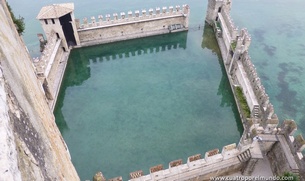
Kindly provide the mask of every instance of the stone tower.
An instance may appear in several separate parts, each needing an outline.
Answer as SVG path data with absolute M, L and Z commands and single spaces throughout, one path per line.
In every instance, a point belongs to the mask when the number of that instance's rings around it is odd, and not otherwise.
M 219 13 L 224 9 L 228 12 L 230 12 L 231 8 L 231 0 L 208 0 L 208 7 L 206 17 L 206 22 L 210 24 L 213 24 L 213 21 L 217 21 L 218 16 L 218 12 Z
M 51 36 L 55 36 L 59 39 L 63 39 L 62 44 L 64 49 L 67 50 L 70 46 L 79 45 L 80 43 L 78 34 L 75 22 L 74 11 L 74 4 L 72 3 L 65 3 L 63 4 L 55 4 L 47 6 L 44 6 L 40 11 L 37 17 L 37 18 L 40 22 L 48 40 L 49 40 L 53 37 Z

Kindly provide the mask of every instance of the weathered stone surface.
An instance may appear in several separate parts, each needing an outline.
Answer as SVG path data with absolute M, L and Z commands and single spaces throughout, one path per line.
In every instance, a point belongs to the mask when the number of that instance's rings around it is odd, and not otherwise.
M 10 147 L 10 155 L 4 155 L 0 154 L 2 164 L 2 155 L 7 162 L 5 174 L 0 173 L 0 180 L 36 180 L 80 180 L 71 161 L 66 146 L 56 125 L 54 117 L 47 104 L 45 96 L 34 72 L 30 57 L 23 42 L 20 38 L 10 17 L 5 0 L 0 0 L 0 64 L 2 71 L 2 85 L 0 89 L 5 92 L 6 99 L 1 93 L 1 103 L 5 100 L 8 108 L 0 110 L 5 111 L 5 119 L 1 120 L 2 127 L 2 121 L 11 122 L 5 125 L 8 134 L 11 129 L 15 135 L 7 134 L 7 140 L 6 145 Z
M 188 157 L 188 161 L 191 162 L 196 161 L 201 159 L 201 154 L 198 154 Z
M 132 179 L 138 178 L 142 176 L 143 176 L 143 171 L 141 170 L 133 172 L 132 171 L 129 175 L 131 180 Z
M 153 173 L 163 170 L 163 165 L 161 164 L 150 168 L 150 173 Z
M 93 178 L 93 181 L 106 181 L 105 177 L 103 176 L 102 172 L 99 172 L 95 174 Z
M 182 164 L 182 159 L 178 159 L 180 160 L 176 160 L 169 163 L 170 168 L 175 167 L 176 167 Z

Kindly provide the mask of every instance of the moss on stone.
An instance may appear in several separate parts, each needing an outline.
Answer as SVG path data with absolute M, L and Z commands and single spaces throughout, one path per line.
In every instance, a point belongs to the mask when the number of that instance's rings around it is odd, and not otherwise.
M 295 174 L 290 172 L 286 172 L 282 175 L 283 179 L 284 180 L 297 181 L 301 180 L 298 178 L 300 177 Z
M 296 123 L 294 122 L 296 121 L 290 120 L 284 120 L 284 124 L 286 124 L 292 129 L 296 129 L 297 127 Z
M 295 137 L 296 141 L 302 145 L 304 145 L 305 143 L 305 141 L 302 135 L 300 135 L 302 134 L 298 135 Z
M 237 86 L 238 87 L 235 87 L 236 96 L 238 100 L 239 104 L 241 110 L 243 115 L 247 118 L 250 118 L 251 112 L 246 100 L 246 99 L 243 93 L 242 88 Z
M 233 52 L 235 51 L 237 43 L 238 42 L 234 41 L 231 43 L 231 48 Z

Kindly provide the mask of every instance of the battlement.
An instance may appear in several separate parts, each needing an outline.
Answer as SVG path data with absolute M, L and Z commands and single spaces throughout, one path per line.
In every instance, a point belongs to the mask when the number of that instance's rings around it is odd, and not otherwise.
M 69 56 L 65 56 L 65 51 L 63 43 L 64 40 L 58 37 L 58 35 L 52 30 L 48 37 L 48 41 L 45 40 L 42 34 L 37 34 L 40 41 L 42 51 L 41 56 L 33 59 L 33 63 L 35 70 L 35 72 L 41 84 L 46 97 L 48 100 L 49 105 L 52 111 L 54 109 L 58 93 L 59 93 L 60 83 L 62 80 L 66 63 L 63 59 L 67 59 Z M 59 72 L 61 76 L 58 76 Z
M 52 33 L 49 37 L 47 42 L 44 47 L 43 52 L 42 52 L 40 57 L 34 58 L 33 61 L 35 67 L 36 73 L 38 77 L 48 77 L 49 74 L 53 63 L 54 62 L 57 51 L 61 42 L 61 39 L 58 39 L 55 34 L 55 32 L 52 32 Z M 44 39 L 41 34 L 39 34 L 39 38 L 43 41 L 44 41 Z
M 170 162 L 167 169 L 164 169 L 163 165 L 157 165 L 150 168 L 148 175 L 144 175 L 142 170 L 135 171 L 129 174 L 130 181 L 137 181 L 144 180 L 149 181 L 167 179 L 173 180 L 177 179 L 182 180 L 192 179 L 195 175 L 199 179 L 203 180 L 205 179 L 209 179 L 209 175 L 215 176 L 224 174 L 225 173 L 233 173 L 241 168 L 244 161 L 249 159 L 250 153 L 247 152 L 248 156 L 239 150 L 235 143 L 223 147 L 221 152 L 219 152 L 219 149 L 216 149 L 206 152 L 204 158 L 201 157 L 201 154 L 198 154 L 188 157 L 185 164 L 182 159 L 175 160 Z M 108 180 L 123 180 L 121 176 Z M 99 177 L 105 179 L 101 172 L 96 174 L 101 176 Z
M 77 47 L 81 47 L 124 40 L 144 37 L 175 32 L 184 31 L 188 31 L 190 9 L 188 5 L 182 5 L 184 6 L 176 5 L 178 6 L 161 7 L 163 8 L 158 7 L 154 9 L 150 8 L 147 12 L 146 8 L 141 11 L 137 10 L 133 12 L 132 11 L 117 13 L 110 14 L 106 14 L 105 17 L 103 15 L 99 15 L 97 19 L 93 16 L 91 17 L 89 22 L 88 18 L 83 18 L 82 22 L 78 19 L 75 20 L 80 42 L 80 43 Z
M 226 24 L 226 26 L 230 35 L 230 36 L 233 40 L 236 39 L 236 38 L 238 34 L 238 29 L 235 25 L 233 20 L 232 19 L 230 15 L 226 10 L 223 10 L 219 13 L 218 14 L 219 20 Z
M 259 149 L 267 154 L 270 159 L 272 170 L 274 174 L 280 175 L 287 171 L 304 176 L 305 164 L 302 152 L 305 147 L 305 139 L 300 135 L 294 137 L 293 135 L 297 128 L 296 123 L 292 120 L 285 120 L 282 125 L 278 128 L 279 120 L 262 83 L 248 53 L 248 50 L 251 43 L 251 37 L 246 29 L 241 29 L 241 31 L 236 33 L 237 29 L 234 24 L 229 14 L 228 8 L 222 9 L 225 5 L 224 1 L 214 0 L 210 0 L 209 3 L 206 21 L 213 26 L 222 55 L 225 67 L 233 92 L 235 87 L 237 86 L 242 88 L 248 106 L 251 112 L 250 118 L 243 118 L 244 132 L 240 140 L 238 147 L 243 148 L 256 141 L 260 141 L 263 146 Z M 251 169 L 251 164 L 255 165 L 255 159 L 248 165 Z M 239 111 L 245 111 L 238 107 Z
M 112 16 L 110 14 L 106 14 L 104 19 L 104 15 L 99 15 L 97 19 L 93 16 L 90 18 L 91 22 L 88 22 L 88 18 L 83 18 L 82 23 L 83 24 L 80 24 L 80 20 L 76 18 L 76 26 L 79 31 L 86 30 L 97 27 L 105 27 L 114 26 L 131 23 L 137 22 L 150 21 L 161 19 L 171 18 L 179 16 L 189 16 L 189 7 L 188 5 L 184 5 L 182 6 L 178 5 L 176 6 L 162 7 L 162 10 L 160 7 L 154 8 L 156 9 L 150 8 L 147 13 L 147 9 L 143 9 L 142 11 L 137 10 L 133 13 L 132 11 L 118 13 L 113 13 Z M 188 24 L 183 24 L 183 26 L 188 27 Z

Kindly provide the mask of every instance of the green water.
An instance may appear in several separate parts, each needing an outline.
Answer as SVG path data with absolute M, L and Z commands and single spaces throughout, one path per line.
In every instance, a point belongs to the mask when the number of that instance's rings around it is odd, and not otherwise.
M 242 130 L 229 85 L 219 61 L 215 54 L 219 52 L 211 29 L 205 29 L 205 37 L 201 38 L 204 30 L 200 30 L 153 37 L 73 50 L 70 56 L 61 92 L 55 112 L 56 120 L 72 155 L 72 160 L 82 180 L 89 178 L 98 170 L 102 170 L 105 176 L 109 178 L 121 175 L 126 179 L 130 172 L 141 169 L 147 174 L 150 167 L 162 163 L 166 169 L 169 162 L 181 158 L 186 161 L 187 157 L 199 153 L 203 154 L 210 149 L 219 148 L 227 144 L 238 142 Z
M 166 168 L 169 161 L 181 158 L 185 161 L 187 156 L 197 153 L 203 153 L 208 150 L 238 141 L 239 134 L 234 105 L 225 75 L 217 56 L 217 47 L 209 31 L 198 30 L 194 31 L 198 26 L 203 24 L 207 5 L 207 1 L 199 0 L 168 0 L 164 1 L 152 0 L 143 1 L 137 0 L 116 2 L 103 0 L 74 0 L 76 18 L 88 17 L 123 11 L 134 10 L 159 6 L 159 7 L 187 3 L 191 8 L 190 26 L 191 30 L 187 35 L 175 37 L 167 36 L 155 42 L 156 37 L 143 40 L 137 40 L 74 51 L 71 57 L 57 107 L 56 114 L 56 120 L 69 147 L 74 164 L 82 179 L 90 179 L 96 171 L 102 170 L 108 178 L 121 175 L 125 178 L 130 171 L 142 169 L 147 173 L 150 166 L 163 163 Z M 250 48 L 250 54 L 277 114 L 281 120 L 288 118 L 295 119 L 301 132 L 305 131 L 304 99 L 305 83 L 305 41 L 304 0 L 233 0 L 232 17 L 237 27 L 247 27 L 252 37 L 252 44 Z M 42 6 L 54 3 L 72 2 L 67 0 L 26 1 L 8 0 L 16 14 L 22 15 L 26 22 L 26 31 L 24 35 L 24 39 L 32 56 L 39 56 L 39 46 L 36 34 L 42 32 L 41 26 L 35 18 Z M 170 41 L 180 43 L 185 47 L 161 51 L 152 53 L 147 48 L 169 45 Z M 113 149 L 110 140 L 118 136 L 122 147 Z M 108 113 L 105 118 L 94 113 L 93 122 L 89 119 L 94 111 L 100 113 L 104 108 Z M 91 101 L 103 96 L 106 101 L 112 99 L 112 104 L 108 105 L 102 101 L 95 103 Z M 132 125 L 127 123 L 133 121 L 134 137 L 125 131 Z M 168 133 L 164 136 L 161 135 L 161 124 L 166 124 L 163 131 Z M 147 120 L 150 125 L 145 127 L 146 132 L 140 129 Z M 136 144 L 146 145 L 139 148 L 128 146 Z M 121 122 L 111 125 L 109 124 L 119 120 L 125 120 L 125 124 Z M 110 112 L 120 109 L 119 116 L 115 118 L 116 113 Z M 115 117 L 114 121 L 105 121 L 107 117 Z M 138 139 L 138 142 L 127 140 L 127 137 Z M 165 119 L 160 118 L 166 112 L 169 117 Z M 128 114 L 131 108 L 135 108 L 134 114 Z M 150 145 L 157 139 L 161 142 L 155 145 Z M 171 112 L 179 113 L 177 120 Z M 138 81 L 142 86 L 132 87 Z M 89 139 L 93 134 L 97 135 L 95 139 Z M 165 141 L 166 137 L 177 141 Z M 153 128 L 159 131 L 153 135 Z M 161 123 L 153 126 L 158 119 Z M 157 112 L 151 113 L 154 106 Z M 126 97 L 117 97 L 123 93 Z M 183 132 L 186 138 L 180 138 Z M 158 69 L 158 74 L 152 74 Z M 144 139 L 141 143 L 138 137 Z M 130 102 L 132 106 L 125 106 Z M 186 104 L 186 108 L 179 107 Z M 155 116 L 152 122 L 151 115 Z M 132 52 L 126 57 L 128 51 Z M 85 89 L 90 89 L 87 94 Z M 110 94 L 117 98 L 111 98 Z M 121 53 L 125 54 L 120 58 Z M 127 91 L 127 87 L 132 90 Z
M 232 16 L 236 23 L 240 27 L 247 27 L 252 37 L 252 44 L 250 47 L 250 54 L 259 74 L 263 84 L 264 85 L 277 114 L 281 121 L 285 119 L 293 119 L 297 122 L 299 131 L 305 133 L 305 116 L 304 112 L 305 108 L 305 52 L 305 23 L 304 19 L 305 15 L 303 8 L 305 5 L 305 1 L 301 0 L 295 0 L 289 1 L 283 0 L 259 1 L 255 0 L 245 1 L 239 0 L 235 0 L 232 9 Z

